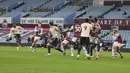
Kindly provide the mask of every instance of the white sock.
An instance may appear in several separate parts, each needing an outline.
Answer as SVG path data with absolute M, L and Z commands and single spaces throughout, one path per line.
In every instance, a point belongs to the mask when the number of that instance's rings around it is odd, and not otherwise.
M 65 46 L 61 46 L 61 50 L 64 52 L 65 52 L 64 47 Z
M 112 56 L 115 56 L 115 52 L 113 48 L 112 49 Z
M 100 51 L 101 53 L 103 48 L 101 47 L 100 47 Z
M 98 56 L 98 50 L 97 45 L 95 48 L 96 56 Z
M 74 56 L 74 48 L 73 47 L 69 48 L 71 49 L 71 56 Z
M 86 56 L 88 57 L 89 55 L 87 52 L 86 48 L 84 47 L 82 47 L 83 50 Z

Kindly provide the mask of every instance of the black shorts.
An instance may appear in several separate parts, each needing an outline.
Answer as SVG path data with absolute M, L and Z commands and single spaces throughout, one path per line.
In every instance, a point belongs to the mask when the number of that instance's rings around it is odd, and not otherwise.
M 80 45 L 83 46 L 84 45 L 85 46 L 89 46 L 90 42 L 90 41 L 89 37 L 81 37 L 80 40 Z
M 51 45 L 56 47 L 59 43 L 59 42 L 58 38 L 52 38 L 50 42 Z
M 14 38 L 17 40 L 20 40 L 21 39 L 21 35 L 19 34 L 14 34 Z

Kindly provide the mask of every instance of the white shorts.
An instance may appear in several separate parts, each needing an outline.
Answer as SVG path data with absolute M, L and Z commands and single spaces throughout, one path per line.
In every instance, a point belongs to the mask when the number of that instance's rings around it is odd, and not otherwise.
M 113 46 L 120 47 L 124 44 L 119 43 L 115 41 L 113 44 Z
M 96 44 L 98 44 L 99 40 L 97 37 L 90 37 L 90 42 Z
M 66 45 L 69 43 L 69 42 L 70 41 L 66 40 L 61 41 Z
M 79 39 L 77 37 L 73 37 L 72 40 L 72 42 L 75 42 Z
M 35 36 L 34 39 L 35 40 L 39 40 L 41 38 L 39 36 Z

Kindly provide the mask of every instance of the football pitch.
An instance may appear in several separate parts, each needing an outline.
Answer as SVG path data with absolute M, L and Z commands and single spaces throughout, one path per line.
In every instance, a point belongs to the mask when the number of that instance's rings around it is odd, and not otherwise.
M 51 51 L 51 56 L 45 56 L 46 53 L 47 55 L 47 49 L 43 48 L 38 48 L 37 52 L 33 53 L 34 52 L 29 51 L 27 47 L 23 48 L 22 48 L 18 51 L 16 51 L 16 47 L 2 46 L 0 48 L 0 73 L 130 73 L 130 53 L 123 53 L 124 57 L 124 59 L 120 59 L 120 58 L 113 59 L 111 56 L 111 52 L 103 52 L 98 60 L 94 60 L 94 58 L 90 58 L 92 59 L 90 60 L 85 59 L 85 57 L 83 51 L 81 53 L 80 59 L 78 60 L 76 59 L 77 51 L 76 49 L 75 51 L 75 56 L 73 57 L 70 56 L 70 50 L 67 50 L 66 56 L 64 56 L 59 52 L 53 49 Z

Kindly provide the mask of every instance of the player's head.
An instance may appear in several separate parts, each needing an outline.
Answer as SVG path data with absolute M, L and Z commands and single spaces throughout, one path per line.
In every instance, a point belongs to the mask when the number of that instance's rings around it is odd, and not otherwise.
M 49 26 L 54 26 L 54 24 L 55 23 L 51 22 L 50 21 Z
M 117 33 L 118 31 L 119 30 L 115 28 L 114 30 L 113 28 L 114 33 Z
M 85 22 L 90 23 L 90 21 L 87 17 L 85 20 Z
M 16 28 L 17 24 L 13 24 L 13 26 L 11 27 Z
M 118 31 L 118 29 L 112 29 L 112 32 L 109 34 L 113 34 L 112 35 L 117 33 Z
M 79 23 L 78 22 L 75 18 L 74 21 L 75 23 Z
M 96 17 L 94 19 L 95 23 L 98 21 Z
M 5 19 L 2 21 L 5 23 L 7 23 L 7 20 Z
M 90 19 L 90 23 L 95 23 L 95 20 L 94 19 Z
M 38 25 L 38 27 L 41 27 L 41 22 L 39 22 Z

